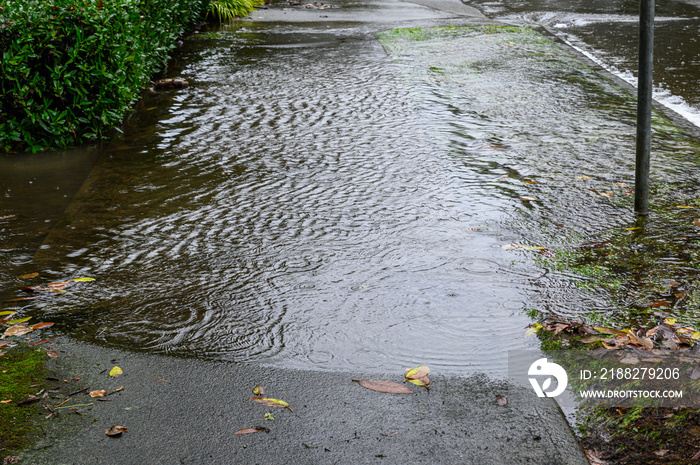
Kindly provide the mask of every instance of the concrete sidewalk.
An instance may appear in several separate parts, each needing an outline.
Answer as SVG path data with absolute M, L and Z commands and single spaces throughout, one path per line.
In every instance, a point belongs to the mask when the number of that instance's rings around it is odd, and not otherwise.
M 125 387 L 102 402 L 87 396 L 87 391 L 73 396 L 65 406 L 91 404 L 76 409 L 62 408 L 58 417 L 40 420 L 44 436 L 23 458 L 22 464 L 112 464 L 117 465 L 164 464 L 355 464 L 364 463 L 391 464 L 560 464 L 575 465 L 588 463 L 554 400 L 537 398 L 531 391 L 479 376 L 464 378 L 431 373 L 431 391 L 411 385 L 414 395 L 387 394 L 368 390 L 351 381 L 356 377 L 400 382 L 404 374 L 336 373 L 296 371 L 131 353 L 61 339 L 48 345 L 61 355 L 49 363 L 59 372 L 61 393 L 46 402 L 54 406 L 79 389 L 114 391 L 121 386 Z M 262 406 L 250 400 L 255 385 L 264 386 L 266 396 L 287 401 L 293 410 Z M 108 438 L 103 431 L 115 425 L 125 426 L 129 431 L 118 438 Z M 234 431 L 260 425 L 271 431 L 235 436 Z M 125 373 L 112 380 L 107 372 L 116 365 Z M 498 393 L 509 399 L 505 407 L 496 403 Z M 274 421 L 262 418 L 269 410 L 274 416 Z
M 43 436 L 31 449 L 22 454 L 22 464 L 110 464 L 117 465 L 198 464 L 367 464 L 517 464 L 584 465 L 588 463 L 560 410 L 552 399 L 538 399 L 532 391 L 489 379 L 482 375 L 463 377 L 431 373 L 431 391 L 412 385 L 413 395 L 379 393 L 361 387 L 351 379 L 376 379 L 401 382 L 404 373 L 333 373 L 292 370 L 133 353 L 68 340 L 65 336 L 43 347 L 59 351 L 60 356 L 48 362 L 59 378 L 60 392 L 45 400 L 54 407 L 82 388 L 112 392 L 123 385 L 123 389 L 102 401 L 89 397 L 86 392 L 75 393 L 54 418 L 40 419 Z M 482 14 L 456 0 L 380 0 L 361 3 L 343 3 L 340 8 L 320 9 L 274 7 L 253 12 L 250 22 L 328 22 L 343 26 L 366 23 L 370 29 L 451 24 L 481 24 L 489 22 Z M 287 401 L 293 410 L 265 407 L 250 400 L 252 387 L 262 385 L 267 396 Z M 233 432 L 260 424 L 271 431 L 236 436 Z M 105 430 L 118 424 L 129 429 L 119 438 L 106 437 Z M 123 369 L 124 374 L 111 380 L 107 372 L 115 365 Z M 507 406 L 497 403 L 497 394 L 508 398 Z M 273 421 L 262 418 L 269 410 L 274 416 Z

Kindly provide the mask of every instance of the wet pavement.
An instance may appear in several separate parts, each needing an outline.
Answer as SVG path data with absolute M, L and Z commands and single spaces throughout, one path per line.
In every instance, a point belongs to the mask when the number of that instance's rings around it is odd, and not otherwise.
M 67 382 L 61 390 L 65 393 L 87 386 L 112 392 L 123 385 L 123 389 L 101 402 L 84 393 L 73 395 L 58 417 L 42 422 L 44 436 L 28 454 L 22 454 L 22 463 L 38 465 L 99 464 L 127 465 L 216 464 L 455 464 L 494 465 L 512 464 L 587 465 L 562 413 L 551 399 L 538 399 L 531 390 L 518 389 L 480 374 L 468 377 L 433 375 L 430 392 L 413 385 L 415 395 L 382 393 L 364 389 L 351 379 L 376 379 L 400 382 L 404 374 L 370 373 L 329 373 L 274 369 L 230 363 L 145 355 L 66 341 L 50 344 L 61 356 L 50 362 Z M 264 387 L 266 396 L 289 402 L 291 409 L 265 407 L 249 400 L 255 385 Z M 117 438 L 106 437 L 104 430 L 119 425 L 129 430 Z M 255 426 L 269 427 L 270 431 L 235 436 L 236 431 Z M 118 365 L 125 374 L 110 380 L 108 370 Z M 497 394 L 507 398 L 507 405 L 498 405 Z M 273 414 L 273 420 L 262 419 L 266 411 Z M 71 414 L 71 405 L 84 405 Z
M 171 62 L 169 72 L 192 80 L 189 90 L 143 99 L 121 136 L 98 153 L 77 158 L 73 180 L 57 174 L 65 160 L 57 155 L 56 171 L 38 172 L 30 182 L 55 187 L 62 196 L 52 196 L 18 180 L 8 185 L 1 218 L 8 217 L 10 245 L 2 251 L 5 298 L 16 297 L 17 275 L 41 270 L 41 281 L 88 275 L 98 279 L 51 299 L 16 305 L 21 312 L 52 321 L 68 336 L 46 347 L 61 351 L 56 363 L 61 379 L 83 378 L 75 384 L 96 389 L 125 387 L 105 403 L 77 397 L 73 402 L 94 403 L 77 414 L 66 413 L 44 422 L 45 435 L 23 464 L 344 463 L 587 464 L 556 403 L 505 383 L 508 350 L 538 349 L 538 340 L 523 338 L 529 310 L 536 306 L 554 315 L 577 316 L 604 300 L 604 296 L 578 293 L 570 277 L 541 271 L 528 250 L 507 248 L 514 243 L 555 246 L 589 238 L 612 226 L 624 228 L 634 221 L 625 194 L 633 173 L 634 115 L 627 91 L 583 65 L 578 57 L 530 32 L 485 30 L 420 37 L 388 37 L 381 45 L 376 33 L 395 28 L 490 24 L 477 10 L 449 0 L 339 2 L 336 8 L 273 5 L 234 25 L 195 34 Z M 694 145 L 657 114 L 658 179 L 683 175 L 697 153 Z M 353 377 L 402 381 L 403 368 L 422 364 L 432 367 L 432 390 L 404 396 L 369 391 L 352 382 Z M 264 385 L 267 395 L 288 401 L 295 411 L 275 410 L 275 420 L 263 420 L 264 408 L 247 399 L 256 384 Z M 105 438 L 104 429 L 119 424 L 130 430 L 117 439 Z M 238 436 L 232 432 L 260 424 L 272 432 Z M 126 374 L 111 381 L 104 371 L 115 364 Z M 1 162 L 18 174 L 23 168 L 6 158 Z M 45 205 L 44 213 L 24 214 L 36 205 Z M 496 395 L 505 395 L 509 404 L 499 406 Z

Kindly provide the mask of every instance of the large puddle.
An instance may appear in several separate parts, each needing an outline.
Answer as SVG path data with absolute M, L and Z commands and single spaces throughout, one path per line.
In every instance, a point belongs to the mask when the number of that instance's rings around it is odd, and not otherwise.
M 0 214 L 3 237 L 15 240 L 3 249 L 3 298 L 19 297 L 22 273 L 41 271 L 33 283 L 90 275 L 98 280 L 52 298 L 4 305 L 52 322 L 75 337 L 135 350 L 321 370 L 398 370 L 419 362 L 444 371 L 505 373 L 507 350 L 538 347 L 538 340 L 523 337 L 533 307 L 556 314 L 579 315 L 603 301 L 604 295 L 577 293 L 572 278 L 545 272 L 536 262 L 536 251 L 504 247 L 514 243 L 553 248 L 594 237 L 603 229 L 633 223 L 627 186 L 633 179 L 635 114 L 627 94 L 552 44 L 529 31 L 486 29 L 449 30 L 420 37 L 387 36 L 387 52 L 373 34 L 352 27 L 250 23 L 194 37 L 176 58 L 172 73 L 191 80 L 189 89 L 144 100 L 120 138 L 104 150 L 87 180 L 64 214 L 47 218 L 52 229 L 39 229 L 24 205 L 51 202 L 56 196 L 28 184 L 37 174 L 14 169 L 11 157 L 0 160 L 16 181 L 3 192 Z M 697 152 L 691 141 L 676 135 L 657 118 L 658 179 L 684 176 Z M 84 179 L 74 167 L 56 170 L 58 185 Z M 16 240 L 25 229 L 34 231 L 35 242 Z M 29 260 L 32 245 L 40 251 Z

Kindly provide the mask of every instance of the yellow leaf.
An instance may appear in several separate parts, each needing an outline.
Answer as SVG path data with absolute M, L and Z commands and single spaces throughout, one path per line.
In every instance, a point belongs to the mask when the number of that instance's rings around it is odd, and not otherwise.
M 525 337 L 529 337 L 536 334 L 538 332 L 543 328 L 542 324 L 538 323 L 535 323 L 529 327 L 525 334 Z
M 676 208 L 690 209 L 694 209 L 696 207 L 691 206 L 681 205 L 676 205 Z
M 258 396 L 262 396 L 264 394 L 264 390 L 262 386 L 255 386 L 252 391 L 254 395 Z
M 123 371 L 120 367 L 116 366 L 114 367 L 113 367 L 109 373 L 110 377 L 114 378 L 122 374 L 123 372 Z
M 694 340 L 696 340 L 700 339 L 700 332 L 696 331 L 690 335 L 690 338 Z
M 81 278 L 77 278 L 71 280 L 74 282 L 90 282 L 95 281 L 95 278 L 87 277 L 83 277 Z
M 601 333 L 615 335 L 620 335 L 627 336 L 629 333 L 626 331 L 619 330 L 611 328 L 601 327 L 596 327 L 598 326 L 594 327 L 595 330 Z
M 664 323 L 670 326 L 671 325 L 673 325 L 677 323 L 677 319 L 675 318 L 666 318 L 665 320 L 664 318 Z
M 640 227 L 628 227 L 630 228 L 626 228 L 626 230 L 631 231 L 638 230 L 642 228 Z
M 409 380 L 421 378 L 427 376 L 430 372 L 429 367 L 425 366 L 419 366 L 412 369 L 406 369 L 405 374 L 405 378 Z
M 430 385 L 430 381 L 428 377 L 429 376 L 425 376 L 417 379 L 408 379 L 409 382 L 415 385 L 419 386 L 423 386 L 429 389 Z
M 293 411 L 287 402 L 280 400 L 271 398 L 255 397 L 251 397 L 250 399 L 256 402 L 266 406 L 275 407 L 286 408 L 293 412 Z

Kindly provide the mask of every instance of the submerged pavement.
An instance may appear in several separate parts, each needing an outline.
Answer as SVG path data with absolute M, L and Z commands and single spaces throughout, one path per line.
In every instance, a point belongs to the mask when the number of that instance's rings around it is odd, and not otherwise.
M 61 354 L 49 363 L 61 380 L 61 393 L 53 405 L 82 388 L 115 392 L 103 400 L 92 399 L 86 392 L 75 393 L 54 418 L 40 419 L 44 437 L 23 456 L 22 464 L 256 464 L 327 464 L 366 463 L 389 464 L 587 464 L 586 460 L 557 404 L 551 399 L 537 399 L 532 391 L 479 375 L 469 377 L 449 376 L 434 372 L 430 391 L 412 385 L 413 395 L 379 393 L 361 387 L 351 379 L 377 379 L 401 382 L 403 373 L 335 373 L 293 370 L 126 352 L 64 339 L 45 345 Z M 387 28 L 447 24 L 480 24 L 488 22 L 481 14 L 457 1 L 441 0 L 390 1 L 383 0 L 322 10 L 272 7 L 252 13 L 253 21 L 288 22 L 328 21 L 381 24 Z M 287 401 L 293 410 L 262 406 L 250 400 L 252 387 L 262 385 L 267 396 Z M 129 429 L 118 438 L 107 437 L 103 431 L 118 424 Z M 235 436 L 238 430 L 260 425 L 271 431 Z M 112 366 L 119 366 L 125 374 L 111 380 L 108 373 Z M 506 396 L 507 405 L 497 403 L 497 395 Z M 267 411 L 275 416 L 271 421 L 263 418 Z

